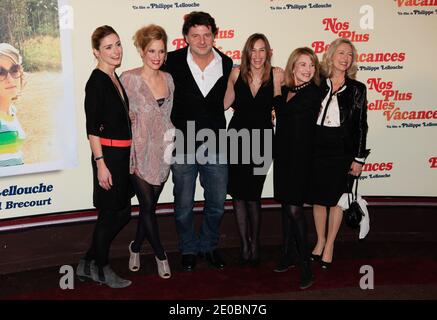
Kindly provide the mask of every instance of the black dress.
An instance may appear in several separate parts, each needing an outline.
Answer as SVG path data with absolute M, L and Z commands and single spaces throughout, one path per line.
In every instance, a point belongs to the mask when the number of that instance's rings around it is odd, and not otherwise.
M 122 140 L 131 140 L 131 127 L 128 112 L 128 99 L 123 87 L 119 81 L 121 87 L 123 91 L 124 101 L 122 99 L 119 92 L 108 75 L 99 69 L 94 69 L 86 85 L 85 105 L 87 134 L 109 139 Z M 101 209 L 119 210 L 126 207 L 130 202 L 131 197 L 134 195 L 129 172 L 130 147 L 111 147 L 101 145 L 105 163 L 111 174 L 113 184 L 110 190 L 107 191 L 100 187 L 97 177 L 97 167 L 95 161 L 91 159 L 93 171 L 93 181 L 94 185 L 93 194 L 93 203 L 96 208 Z
M 234 129 L 238 131 L 242 129 L 247 129 L 249 140 L 238 139 L 238 148 L 232 149 L 232 141 L 230 139 L 228 145 L 231 149 L 228 149 L 229 173 L 228 188 L 228 192 L 233 198 L 241 200 L 260 200 L 266 175 L 271 164 L 272 155 L 270 151 L 272 148 L 272 141 L 269 139 L 266 146 L 264 143 L 265 134 L 264 129 L 268 129 L 271 138 L 273 135 L 273 127 L 271 119 L 271 113 L 273 105 L 273 76 L 271 72 L 269 81 L 261 86 L 254 98 L 248 84 L 244 82 L 240 74 L 234 86 L 235 94 L 235 99 L 233 107 L 235 111 L 228 127 L 228 134 L 232 135 L 229 130 Z M 253 158 L 254 151 L 264 157 L 265 163 L 261 163 Z M 253 129 L 260 129 L 259 141 L 258 144 L 256 138 L 253 142 L 254 134 Z M 232 163 L 232 157 L 238 149 L 238 163 Z M 249 161 L 245 161 L 243 153 L 243 149 L 249 151 Z M 262 170 L 264 174 L 254 174 L 254 169 L 267 168 Z M 254 141 L 259 147 L 259 152 L 252 148 Z
M 316 119 L 321 103 L 321 93 L 319 88 L 312 82 L 297 92 L 288 102 L 286 101 L 289 90 L 286 86 L 282 87 L 282 96 L 275 96 L 276 128 L 274 150 L 274 198 L 279 202 L 284 204 L 301 206 L 305 203 L 308 203 L 308 197 L 314 134 Z

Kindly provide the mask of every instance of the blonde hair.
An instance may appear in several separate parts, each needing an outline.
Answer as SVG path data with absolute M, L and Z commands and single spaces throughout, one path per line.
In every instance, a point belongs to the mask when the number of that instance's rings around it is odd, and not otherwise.
M 136 31 L 135 35 L 133 37 L 135 47 L 140 51 L 144 51 L 150 43 L 154 40 L 162 40 L 164 44 L 164 49 L 167 54 L 167 35 L 164 29 L 160 26 L 153 24 L 151 24 L 143 27 Z
M 288 59 L 287 64 L 285 68 L 284 76 L 285 86 L 292 87 L 296 85 L 293 74 L 293 70 L 297 61 L 301 55 L 305 55 L 309 56 L 311 60 L 315 67 L 315 72 L 312 80 L 315 84 L 319 85 L 320 81 L 320 66 L 319 61 L 317 56 L 311 48 L 307 47 L 301 47 L 294 50 L 290 55 Z
M 352 79 L 355 79 L 358 68 L 357 63 L 357 51 L 355 47 L 351 41 L 347 39 L 343 38 L 338 38 L 332 42 L 329 46 L 326 52 L 324 53 L 322 62 L 321 67 L 322 72 L 325 77 L 330 77 L 332 74 L 332 58 L 338 47 L 342 44 L 349 44 L 352 49 L 352 61 L 351 65 L 346 72 L 347 76 Z
M 0 56 L 4 56 L 8 58 L 15 64 L 19 65 L 20 67 L 21 72 L 20 81 L 20 85 L 21 89 L 24 87 L 25 83 L 25 75 L 23 71 L 22 64 L 22 57 L 17 49 L 11 45 L 7 43 L 0 43 Z

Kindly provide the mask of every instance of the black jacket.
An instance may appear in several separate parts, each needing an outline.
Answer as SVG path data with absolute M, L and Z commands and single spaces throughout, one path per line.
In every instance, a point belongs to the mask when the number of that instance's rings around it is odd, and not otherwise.
M 227 86 L 227 81 L 233 65 L 232 59 L 222 53 L 218 49 L 212 48 L 222 56 L 223 75 L 215 84 L 206 97 L 203 96 L 193 77 L 187 62 L 187 58 L 188 46 L 186 47 L 169 53 L 165 64 L 162 68 L 172 75 L 175 85 L 173 109 L 172 110 L 171 119 L 176 128 L 185 133 L 186 131 L 187 121 L 195 121 L 196 127 L 196 132 L 204 128 L 212 129 L 217 132 L 226 127 L 226 120 L 224 114 L 224 108 L 223 101 Z
M 346 89 L 337 93 L 337 99 L 339 107 L 340 119 L 340 127 L 343 128 L 343 135 L 346 153 L 352 154 L 356 158 L 366 158 L 370 151 L 366 149 L 366 143 L 368 127 L 367 120 L 367 100 L 366 87 L 362 82 L 346 77 L 345 82 Z M 321 87 L 323 98 L 329 93 L 329 87 L 324 78 L 321 82 Z
M 124 104 L 117 89 L 108 75 L 99 69 L 95 68 L 86 84 L 85 92 L 86 92 L 85 98 L 86 128 L 87 134 L 98 136 L 103 138 L 127 140 L 131 139 L 131 124 L 129 116 L 129 103 L 127 95 L 122 85 L 120 84 L 123 94 Z

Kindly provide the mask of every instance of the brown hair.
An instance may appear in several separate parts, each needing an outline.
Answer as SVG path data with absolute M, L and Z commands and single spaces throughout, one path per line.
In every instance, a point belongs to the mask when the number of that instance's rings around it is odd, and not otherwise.
M 133 37 L 135 47 L 139 50 L 143 50 L 147 48 L 150 43 L 154 40 L 162 40 L 164 44 L 165 52 L 167 52 L 167 35 L 164 29 L 160 26 L 153 24 L 143 27 L 136 31 L 135 35 Z
M 264 70 L 262 78 L 262 83 L 266 83 L 270 79 L 271 63 L 271 48 L 269 42 L 267 38 L 264 34 L 258 33 L 250 35 L 245 44 L 242 52 L 242 56 L 240 70 L 241 75 L 243 80 L 247 83 L 252 79 L 250 67 L 251 55 L 251 51 L 258 40 L 262 40 L 264 42 L 267 56 L 266 55 L 266 60 L 264 66 Z
M 321 63 L 321 68 L 322 72 L 325 77 L 330 77 L 332 74 L 332 58 L 334 54 L 337 49 L 341 44 L 345 43 L 351 46 L 353 55 L 352 57 L 352 61 L 351 65 L 346 72 L 347 76 L 352 79 L 355 79 L 358 68 L 357 65 L 357 51 L 355 47 L 351 41 L 347 39 L 343 38 L 338 38 L 332 42 L 329 46 L 326 52 L 324 53 L 322 62 Z
M 295 65 L 297 61 L 301 55 L 305 55 L 309 56 L 311 60 L 315 67 L 315 71 L 312 81 L 318 85 L 320 84 L 320 66 L 319 61 L 317 56 L 311 48 L 307 47 L 301 47 L 294 50 L 290 55 L 288 59 L 287 64 L 285 68 L 284 81 L 286 86 L 291 87 L 296 86 L 293 74 L 293 70 Z
M 111 34 L 114 34 L 118 36 L 117 32 L 110 26 L 106 25 L 96 28 L 95 30 L 92 34 L 91 39 L 92 48 L 98 50 L 99 50 L 100 45 L 102 39 Z

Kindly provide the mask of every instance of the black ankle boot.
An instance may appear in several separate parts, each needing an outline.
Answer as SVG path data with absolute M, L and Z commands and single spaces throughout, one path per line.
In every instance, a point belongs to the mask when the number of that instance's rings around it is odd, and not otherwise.
M 314 276 L 311 269 L 311 265 L 309 261 L 306 261 L 301 263 L 300 282 L 300 289 L 304 290 L 305 289 L 309 288 L 314 282 Z
M 295 240 L 291 238 L 291 230 L 290 232 L 290 236 L 286 243 L 284 244 L 280 259 L 279 260 L 274 271 L 275 272 L 284 272 L 290 269 L 295 267 L 298 260 L 299 254 L 297 251 L 296 244 Z
M 294 259 L 287 254 L 283 254 L 277 264 L 274 270 L 274 272 L 278 272 L 278 273 L 287 271 L 288 270 L 295 267 Z

